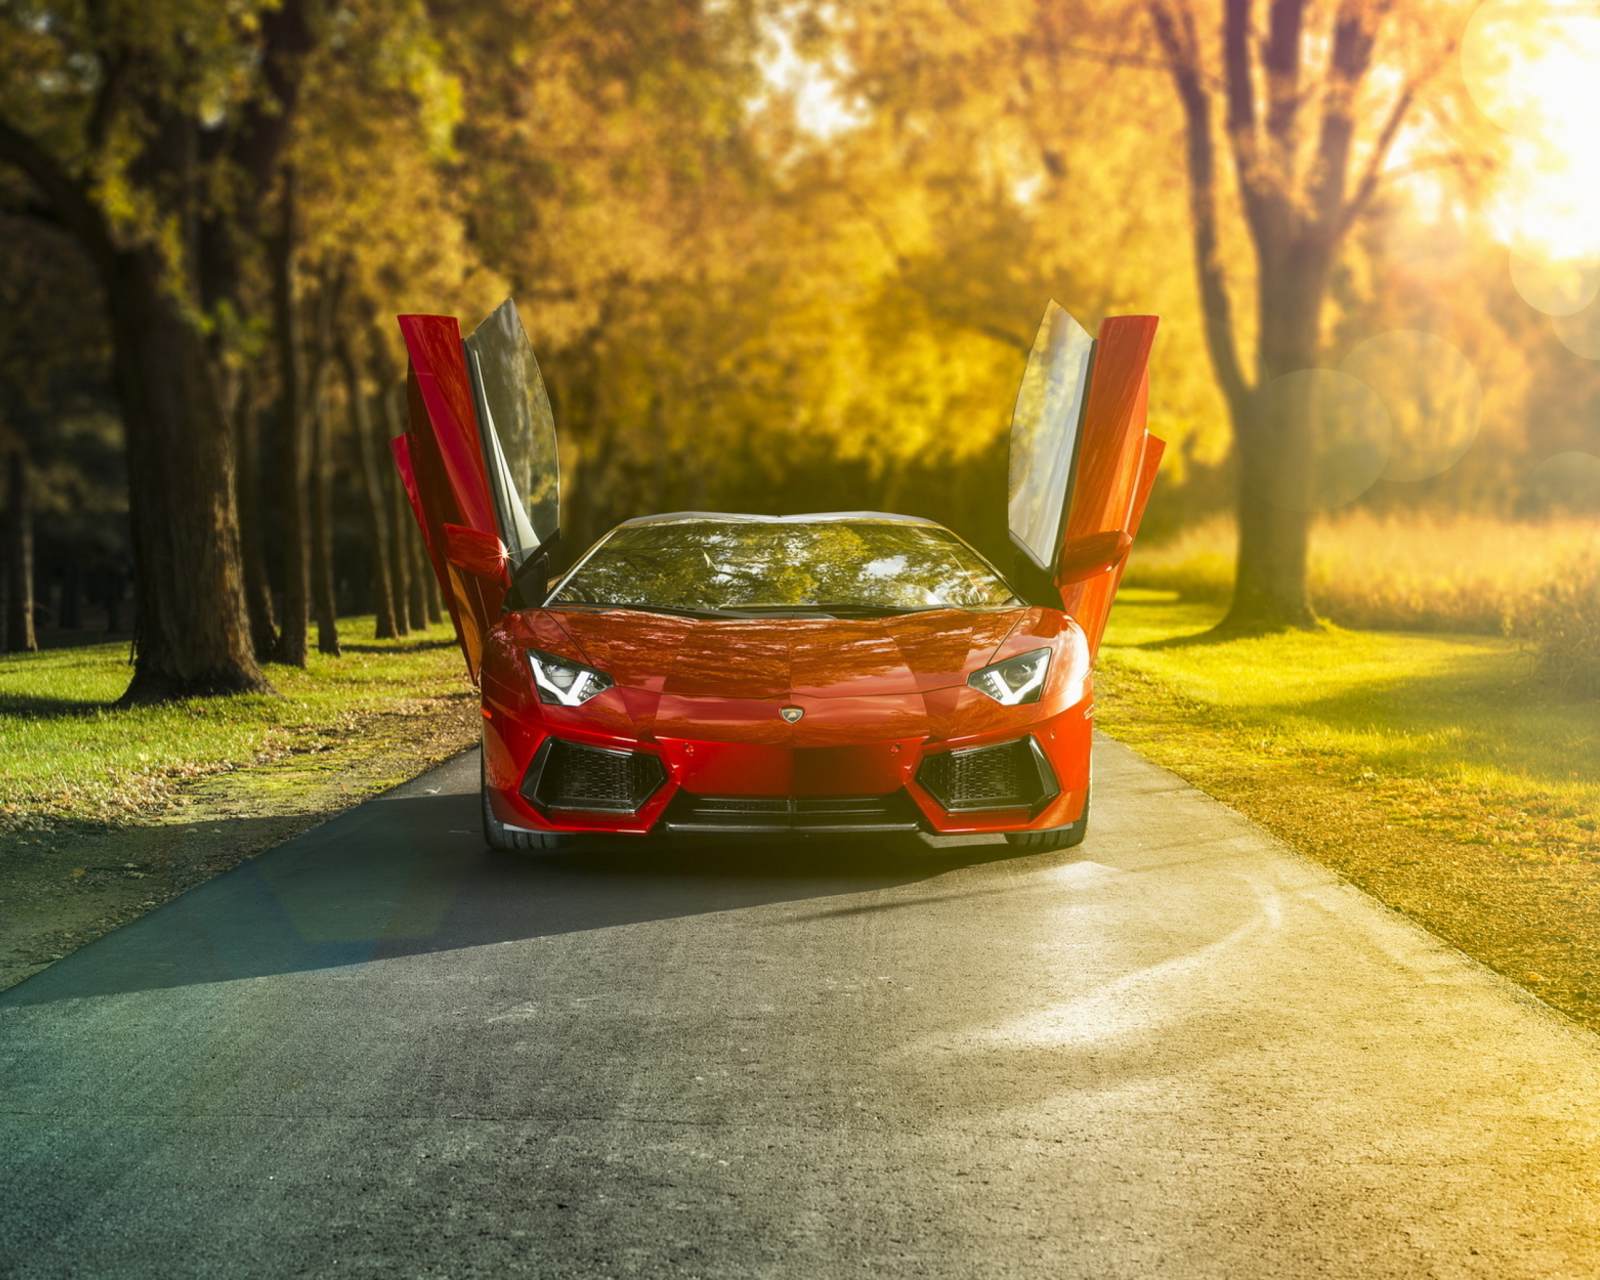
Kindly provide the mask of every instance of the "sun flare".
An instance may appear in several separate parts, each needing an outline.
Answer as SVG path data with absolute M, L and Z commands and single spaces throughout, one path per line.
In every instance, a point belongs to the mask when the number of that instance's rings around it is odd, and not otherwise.
M 1462 70 L 1474 101 L 1490 120 L 1511 135 L 1509 160 L 1490 221 L 1497 236 L 1520 257 L 1531 263 L 1583 265 L 1600 261 L 1600 224 L 1593 212 L 1600 204 L 1600 137 L 1593 123 L 1600 118 L 1600 12 L 1568 5 L 1517 0 L 1493 0 L 1475 11 L 1462 42 Z M 1555 313 L 1561 305 L 1541 305 L 1541 297 L 1528 297 L 1531 304 Z

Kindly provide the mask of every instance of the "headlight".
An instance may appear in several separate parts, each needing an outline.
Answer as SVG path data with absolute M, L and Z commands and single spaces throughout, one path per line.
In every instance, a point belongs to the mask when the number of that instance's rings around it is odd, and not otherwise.
M 991 665 L 972 674 L 967 682 L 970 686 L 1004 705 L 1009 706 L 1037 702 L 1041 696 L 1049 668 L 1051 650 L 1042 648 Z
M 569 706 L 580 705 L 612 686 L 613 680 L 604 673 L 576 662 L 536 650 L 527 650 L 527 656 L 542 703 Z

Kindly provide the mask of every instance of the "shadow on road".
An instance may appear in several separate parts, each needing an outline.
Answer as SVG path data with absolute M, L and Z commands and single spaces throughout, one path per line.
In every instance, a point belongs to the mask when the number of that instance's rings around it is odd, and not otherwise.
M 935 851 L 913 841 L 827 840 L 703 843 L 652 841 L 635 849 L 604 846 L 557 856 L 496 854 L 486 849 L 479 834 L 477 793 L 454 789 L 452 794 L 396 795 L 369 802 L 241 865 L 72 954 L 0 996 L 1 1007 L 357 965 L 368 961 L 785 902 L 850 895 L 921 880 L 958 866 L 1013 856 L 1004 844 L 975 844 Z

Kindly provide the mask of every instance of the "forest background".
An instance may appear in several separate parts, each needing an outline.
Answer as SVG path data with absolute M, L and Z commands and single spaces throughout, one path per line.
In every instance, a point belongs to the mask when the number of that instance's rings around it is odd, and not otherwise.
M 1537 630 L 1519 585 L 1594 597 L 1594 515 L 1600 508 L 1600 256 L 1590 218 L 1600 45 L 1535 5 L 1434 0 L 1168 4 L 1098 0 L 879 0 L 841 5 L 740 0 L 527 0 L 62 4 L 4 1 L 0 13 L 0 438 L 6 458 L 5 642 L 12 649 L 140 624 L 135 700 L 208 691 L 206 672 L 186 681 L 172 635 L 304 666 L 309 625 L 324 652 L 338 651 L 337 614 L 375 613 L 380 637 L 437 620 L 439 605 L 385 447 L 404 415 L 404 358 L 393 316 L 411 311 L 459 315 L 467 330 L 509 292 L 540 355 L 563 441 L 564 544 L 571 555 L 620 518 L 670 509 L 913 511 L 948 523 L 1004 564 L 1005 428 L 1035 324 L 1052 296 L 1092 330 L 1110 313 L 1158 313 L 1150 427 L 1170 443 L 1145 530 L 1144 582 L 1227 596 L 1239 458 L 1212 272 L 1230 305 L 1221 323 L 1270 408 L 1272 315 L 1259 286 L 1271 263 L 1248 197 L 1268 161 L 1244 156 L 1227 77 L 1256 41 L 1263 117 L 1346 122 L 1358 200 L 1337 229 L 1314 315 L 1319 487 L 1306 506 L 1321 531 L 1360 530 L 1370 554 L 1330 575 L 1313 555 L 1313 604 L 1353 624 Z M 1313 190 L 1320 151 L 1291 139 L 1281 173 Z M 1340 81 L 1341 31 L 1366 39 L 1364 75 Z M 1209 223 L 1196 193 L 1196 137 L 1213 147 Z M 1462 587 L 1464 559 L 1501 574 L 1493 590 Z M 1423 588 L 1402 571 L 1432 556 L 1448 561 Z M 232 675 L 216 688 L 265 687 L 271 667 Z M 1186 84 L 1217 107 L 1199 131 Z M 1293 67 L 1273 67 L 1291 23 Z M 1383 403 L 1351 395 L 1352 369 Z

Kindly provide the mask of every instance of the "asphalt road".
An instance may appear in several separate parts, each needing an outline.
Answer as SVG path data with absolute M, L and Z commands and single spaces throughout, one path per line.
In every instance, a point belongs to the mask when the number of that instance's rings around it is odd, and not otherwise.
M 238 868 L 0 996 L 0 1275 L 11 1277 L 517 1276 L 1226 1278 L 1285 1277 L 1590 1277 L 1600 1274 L 1600 1042 L 1122 746 L 1099 742 L 1092 835 L 1080 851 L 1020 859 L 992 840 L 920 852 L 880 845 L 756 846 L 542 860 L 486 853 L 475 830 L 477 758 L 470 754 Z

